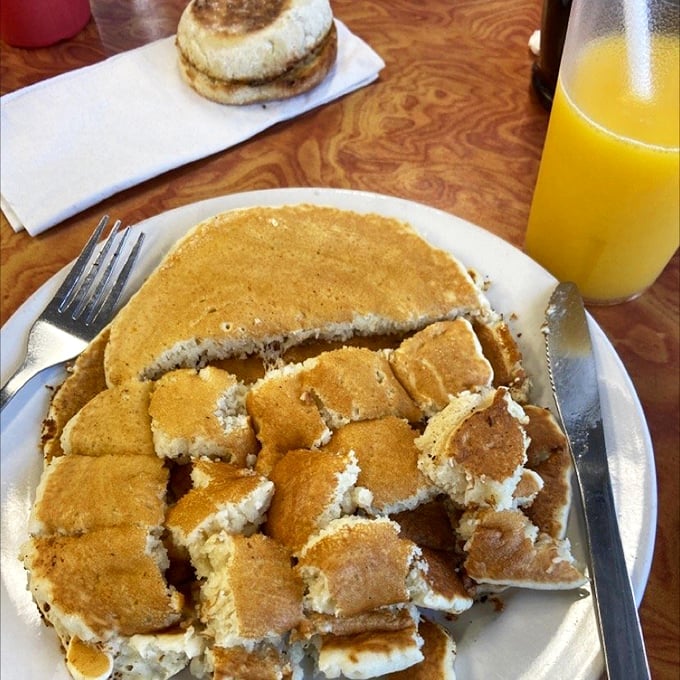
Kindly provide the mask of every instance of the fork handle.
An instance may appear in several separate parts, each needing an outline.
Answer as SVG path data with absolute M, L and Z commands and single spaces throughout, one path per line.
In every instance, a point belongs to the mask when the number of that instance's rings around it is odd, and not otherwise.
M 52 362 L 46 363 L 41 363 L 30 351 L 26 356 L 22 364 L 0 390 L 0 413 L 23 386 L 36 375 L 54 364 Z

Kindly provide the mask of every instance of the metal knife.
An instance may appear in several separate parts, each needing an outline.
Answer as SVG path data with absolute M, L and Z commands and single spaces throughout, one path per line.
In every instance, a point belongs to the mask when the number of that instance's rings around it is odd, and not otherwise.
M 594 601 L 606 670 L 610 680 L 642 680 L 650 677 L 643 638 L 631 584 L 625 562 L 613 499 L 601 413 L 596 366 L 582 298 L 574 283 L 560 283 L 554 290 L 546 311 L 545 337 L 551 385 L 560 417 L 569 441 L 584 512 Z

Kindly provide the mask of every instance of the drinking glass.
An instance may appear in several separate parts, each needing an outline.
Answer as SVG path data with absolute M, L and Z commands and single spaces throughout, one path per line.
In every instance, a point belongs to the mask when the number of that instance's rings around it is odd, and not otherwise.
M 0 0 L 0 37 L 11 46 L 32 48 L 48 46 L 76 35 L 89 21 L 91 14 L 89 0 Z
M 611 304 L 635 298 L 654 282 L 678 247 L 680 227 L 680 147 L 679 1 L 675 0 L 574 0 L 564 47 L 559 76 L 530 213 L 525 243 L 526 252 L 561 280 L 575 282 L 587 302 Z

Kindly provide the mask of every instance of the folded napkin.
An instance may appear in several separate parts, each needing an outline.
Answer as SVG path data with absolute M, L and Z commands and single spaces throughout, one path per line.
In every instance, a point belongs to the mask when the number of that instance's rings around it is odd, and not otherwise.
M 226 106 L 214 103 L 193 92 L 180 78 L 173 36 L 110 58 L 102 62 L 36 84 L 0 97 L 0 207 L 15 231 L 24 228 L 33 236 L 115 193 L 184 164 L 231 147 L 277 123 L 296 116 L 373 82 L 384 65 L 381 57 L 337 20 L 338 54 L 336 63 L 321 85 L 292 99 L 244 106 Z

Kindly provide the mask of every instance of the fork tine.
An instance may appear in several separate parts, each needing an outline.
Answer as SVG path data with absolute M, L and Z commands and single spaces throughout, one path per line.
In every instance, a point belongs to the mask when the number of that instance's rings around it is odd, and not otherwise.
M 97 287 L 92 295 L 90 296 L 86 306 L 85 305 L 86 299 L 82 300 L 78 308 L 84 308 L 85 313 L 85 323 L 88 324 L 93 321 L 102 299 L 107 290 L 107 286 L 120 256 L 130 231 L 126 228 L 122 233 L 115 251 L 109 259 L 107 266 L 100 278 Z M 79 313 L 84 310 L 79 309 L 74 312 L 74 318 L 78 318 Z
M 71 315 L 71 319 L 78 319 L 82 313 L 90 297 L 90 291 L 113 244 L 121 224 L 121 220 L 117 220 L 114 224 L 107 238 L 97 256 L 90 265 L 85 276 L 78 285 L 77 290 L 70 303 L 76 305 Z M 60 311 L 67 309 L 71 305 L 65 305 L 64 307 L 60 307 Z
M 70 303 L 76 288 L 77 283 L 82 275 L 89 260 L 99 240 L 100 235 L 108 223 L 109 219 L 108 215 L 103 216 L 78 257 L 75 262 L 66 278 L 55 295 L 55 300 L 60 300 L 59 307 L 60 312 Z
M 105 318 L 110 318 L 124 288 L 138 255 L 144 240 L 145 235 L 142 231 L 139 235 L 129 255 L 114 284 L 97 311 L 96 307 L 90 323 L 95 320 L 101 315 Z

